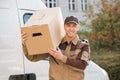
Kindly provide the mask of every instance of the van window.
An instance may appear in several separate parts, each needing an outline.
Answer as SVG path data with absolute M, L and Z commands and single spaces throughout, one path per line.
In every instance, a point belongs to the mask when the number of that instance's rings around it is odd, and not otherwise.
M 25 13 L 23 16 L 23 19 L 24 25 L 28 20 L 33 14 L 34 13 Z

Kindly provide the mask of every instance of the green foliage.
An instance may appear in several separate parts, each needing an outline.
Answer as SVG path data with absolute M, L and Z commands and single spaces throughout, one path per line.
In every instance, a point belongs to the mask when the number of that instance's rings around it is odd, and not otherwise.
M 92 47 L 100 48 L 109 47 L 111 49 L 119 49 L 120 45 L 120 35 L 119 37 L 120 31 L 120 4 L 119 6 L 120 2 L 119 0 L 119 2 L 113 1 L 112 3 L 106 2 L 103 0 L 102 1 L 102 6 L 103 6 L 100 13 L 98 15 L 97 13 L 97 18 L 96 18 L 93 20 L 92 20 L 91 24 L 92 22 L 92 32 L 90 34 L 90 40 L 93 44 Z M 111 4 L 114 3 L 114 5 Z M 98 45 L 97 47 L 95 46 Z
M 91 56 L 93 61 L 95 62 L 107 71 L 109 75 L 110 79 L 111 80 L 120 80 L 120 75 L 119 77 L 120 71 L 120 62 L 119 64 L 120 58 L 120 51 L 115 52 L 117 51 L 112 51 L 105 49 L 101 49 L 97 51 L 96 50 L 92 50 Z

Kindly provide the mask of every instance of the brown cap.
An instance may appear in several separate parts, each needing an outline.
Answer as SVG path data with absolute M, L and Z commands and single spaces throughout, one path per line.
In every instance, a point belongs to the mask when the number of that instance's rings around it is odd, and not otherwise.
M 73 23 L 78 24 L 78 19 L 77 18 L 73 16 L 69 16 L 68 18 L 67 16 L 64 22 L 64 24 Z

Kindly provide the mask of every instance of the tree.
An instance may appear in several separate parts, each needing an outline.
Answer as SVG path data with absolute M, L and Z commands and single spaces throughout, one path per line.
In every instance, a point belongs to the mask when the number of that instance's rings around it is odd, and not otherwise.
M 95 42 L 95 46 L 96 44 L 100 47 L 106 47 L 115 48 L 119 48 L 120 46 L 120 36 L 117 34 L 120 34 L 120 1 L 116 0 L 112 0 L 108 1 L 104 0 L 101 0 L 101 5 L 102 5 L 101 9 L 98 14 L 93 14 L 93 13 L 91 14 L 92 16 L 95 15 L 96 17 L 95 16 L 91 22 L 92 30 L 90 38 L 90 40 Z

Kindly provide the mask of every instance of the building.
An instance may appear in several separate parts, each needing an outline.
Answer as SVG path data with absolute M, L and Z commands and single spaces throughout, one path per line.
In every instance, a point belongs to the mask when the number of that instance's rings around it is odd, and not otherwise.
M 89 12 L 89 4 L 92 4 L 94 6 L 98 5 L 98 1 L 100 0 L 42 0 L 45 5 L 49 8 L 56 7 L 61 7 L 62 12 L 63 14 L 63 18 L 65 18 L 67 16 L 71 15 L 75 16 L 80 19 L 83 19 L 85 17 L 84 12 Z
M 76 17 L 80 20 L 78 21 L 85 21 L 89 19 L 86 19 L 85 13 L 88 12 L 89 12 L 89 6 L 90 4 L 94 6 L 98 5 L 98 1 L 100 0 L 42 0 L 45 5 L 49 8 L 56 7 L 61 7 L 62 12 L 64 20 L 66 16 L 71 16 L 71 15 Z M 80 28 L 83 30 L 88 30 L 85 28 Z M 95 9 L 94 11 L 97 12 L 99 12 Z

